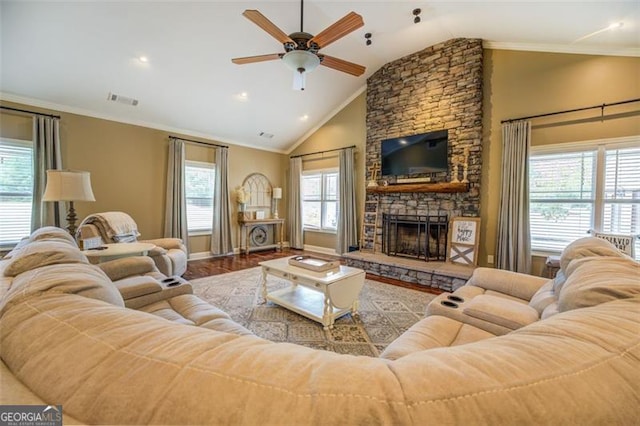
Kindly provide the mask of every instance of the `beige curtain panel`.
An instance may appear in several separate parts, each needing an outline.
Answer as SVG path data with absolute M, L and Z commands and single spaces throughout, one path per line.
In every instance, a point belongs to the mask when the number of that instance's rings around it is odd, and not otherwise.
M 32 231 L 44 226 L 61 226 L 66 216 L 66 208 L 64 202 L 43 202 L 42 198 L 46 187 L 46 170 L 62 170 L 62 164 L 60 146 L 60 124 L 58 118 L 39 116 L 34 116 L 33 121 L 34 182 L 32 204 L 31 227 Z
M 502 181 L 498 228 L 497 255 L 497 268 L 524 273 L 530 273 L 531 267 L 530 233 L 529 222 L 529 169 L 528 164 L 531 133 L 531 123 L 527 121 L 503 123 L 502 130 Z

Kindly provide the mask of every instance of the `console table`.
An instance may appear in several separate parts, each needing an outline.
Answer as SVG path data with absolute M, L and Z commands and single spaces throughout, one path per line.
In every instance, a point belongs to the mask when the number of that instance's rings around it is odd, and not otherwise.
M 254 249 L 279 248 L 281 251 L 283 247 L 284 229 L 284 223 L 285 219 L 247 219 L 239 218 L 238 221 L 240 226 L 239 239 L 239 249 L 240 253 L 248 254 L 251 249 L 249 242 L 250 234 L 250 230 L 254 227 L 260 225 L 269 225 L 275 227 L 275 232 L 274 239 L 277 239 L 276 244 L 260 246 L 254 246 Z

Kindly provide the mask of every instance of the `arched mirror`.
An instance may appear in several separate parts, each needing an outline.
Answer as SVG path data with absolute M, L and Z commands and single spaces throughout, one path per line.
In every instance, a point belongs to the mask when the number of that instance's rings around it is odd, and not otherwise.
M 247 176 L 244 180 L 242 185 L 245 189 L 250 194 L 250 198 L 246 206 L 251 210 L 258 210 L 263 209 L 270 211 L 272 203 L 272 185 L 267 177 L 260 173 L 254 173 Z

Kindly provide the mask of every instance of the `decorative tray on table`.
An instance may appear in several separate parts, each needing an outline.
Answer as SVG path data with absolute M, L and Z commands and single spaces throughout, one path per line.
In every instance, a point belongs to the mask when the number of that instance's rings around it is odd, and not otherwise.
M 310 256 L 297 256 L 290 258 L 288 262 L 290 265 L 318 272 L 323 272 L 325 271 L 339 269 L 340 263 L 338 260 L 333 261 L 319 258 L 315 258 Z

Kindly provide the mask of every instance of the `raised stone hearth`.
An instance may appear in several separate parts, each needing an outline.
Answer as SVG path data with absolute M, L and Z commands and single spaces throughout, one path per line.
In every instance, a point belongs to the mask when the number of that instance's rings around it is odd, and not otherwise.
M 455 264 L 447 262 L 438 261 L 426 262 L 422 260 L 418 260 L 389 256 L 377 253 L 351 252 L 342 255 L 346 265 L 362 269 L 371 274 L 403 281 L 445 291 L 451 292 L 463 285 L 471 276 L 476 267 Z

